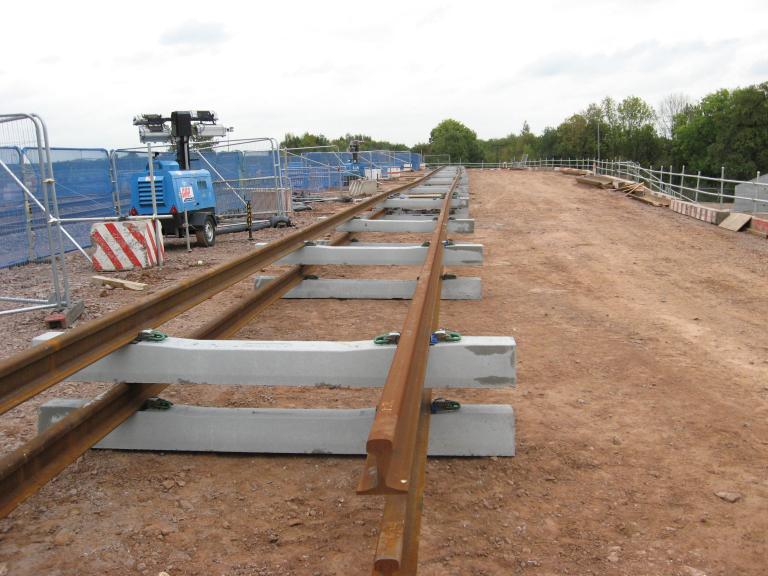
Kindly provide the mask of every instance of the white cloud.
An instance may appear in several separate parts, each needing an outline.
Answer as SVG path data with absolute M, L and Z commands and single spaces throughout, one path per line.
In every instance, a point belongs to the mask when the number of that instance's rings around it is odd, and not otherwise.
M 449 116 L 465 122 L 484 139 L 518 131 L 526 119 L 537 133 L 607 95 L 620 99 L 633 93 L 656 105 L 666 93 L 683 92 L 695 98 L 722 87 L 733 87 L 768 80 L 768 37 L 764 32 L 768 6 L 764 1 L 732 0 L 726 10 L 721 3 L 702 1 L 539 0 L 535 3 L 391 0 L 385 3 L 295 0 L 289 3 L 244 3 L 186 0 L 181 18 L 178 3 L 136 0 L 128 11 L 121 4 L 101 3 L 96 11 L 89 2 L 42 0 L 34 37 L 43 41 L 29 42 L 29 28 L 8 26 L 0 38 L 4 54 L 20 54 L 4 60 L 0 99 L 4 109 L 37 111 L 46 118 L 55 145 L 118 147 L 139 144 L 132 117 L 141 112 L 169 112 L 175 109 L 215 109 L 225 124 L 236 128 L 235 136 L 281 136 L 286 132 L 314 131 L 333 136 L 354 132 L 411 144 L 425 140 L 436 123 Z M 20 23 L 27 15 L 21 3 L 4 6 L 5 20 Z
M 225 27 L 220 23 L 202 22 L 194 20 L 189 20 L 184 23 L 174 27 L 162 34 L 159 40 L 161 44 L 170 46 L 177 45 L 181 45 L 188 48 L 191 47 L 198 48 L 207 45 L 214 45 L 223 43 L 229 39 L 229 35 L 226 31 Z

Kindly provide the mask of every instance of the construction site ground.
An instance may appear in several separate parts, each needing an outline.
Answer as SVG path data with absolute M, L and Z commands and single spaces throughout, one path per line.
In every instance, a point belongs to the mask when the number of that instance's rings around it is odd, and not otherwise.
M 768 241 L 752 235 L 735 233 L 625 198 L 620 193 L 581 186 L 571 177 L 545 172 L 471 171 L 471 210 L 477 233 L 453 238 L 485 244 L 485 266 L 450 271 L 483 277 L 483 301 L 443 303 L 442 325 L 469 335 L 512 335 L 518 340 L 518 387 L 514 390 L 450 392 L 449 397 L 466 402 L 512 403 L 517 415 L 517 457 L 429 460 L 419 563 L 422 576 L 526 574 L 530 575 L 765 575 L 768 558 Z M 0 523 L 0 575 L 150 574 L 191 575 L 352 575 L 369 574 L 383 500 L 354 495 L 363 458 L 153 453 L 91 451 Z M 279 302 L 239 334 L 238 338 L 360 340 L 401 327 L 407 301 L 284 301 Z M 374 405 L 379 392 L 320 389 L 171 386 L 163 396 L 177 403 L 244 407 L 350 407 Z M 252 248 L 243 234 L 220 237 L 215 247 L 186 253 L 182 243 L 172 243 L 166 268 L 117 275 L 149 284 L 151 292 Z M 0 418 L 0 450 L 5 454 L 35 434 L 36 406 L 52 397 L 92 397 L 108 385 L 63 383 Z M 74 294 L 86 301 L 85 321 L 147 294 L 93 286 L 86 261 L 73 253 L 70 257 Z M 243 282 L 163 327 L 169 333 L 182 336 L 252 290 L 251 282 Z M 41 313 L 2 318 L 2 357 L 24 348 L 43 328 Z M 29 266 L 0 272 L 6 292 L 34 294 L 44 267 Z M 350 277 L 414 277 L 414 269 L 334 269 L 327 272 Z M 365 235 L 363 241 L 405 241 L 423 237 Z M 286 233 L 269 229 L 255 234 L 259 240 Z M 299 223 L 314 221 L 319 212 L 299 214 Z

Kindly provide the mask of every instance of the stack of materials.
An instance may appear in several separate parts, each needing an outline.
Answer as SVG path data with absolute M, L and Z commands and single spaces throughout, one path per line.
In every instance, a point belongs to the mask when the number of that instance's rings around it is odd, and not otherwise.
M 580 183 L 585 184 L 606 189 L 611 188 L 618 189 L 620 186 L 621 179 L 603 175 L 587 175 L 585 176 L 579 176 L 575 179 Z
M 558 171 L 563 174 L 569 175 L 580 176 L 585 176 L 593 174 L 591 170 L 571 168 L 560 168 Z
M 619 191 L 625 193 L 625 196 L 650 204 L 657 207 L 667 207 L 671 204 L 669 198 L 659 195 L 653 194 L 652 191 L 645 187 L 643 183 L 636 183 L 626 182 L 619 189 Z

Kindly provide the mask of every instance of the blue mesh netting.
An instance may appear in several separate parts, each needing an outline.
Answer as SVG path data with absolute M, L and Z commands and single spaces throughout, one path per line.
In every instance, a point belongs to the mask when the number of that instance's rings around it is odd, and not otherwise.
M 110 216 L 115 216 L 108 151 L 101 149 L 83 149 L 51 148 L 51 159 L 54 172 L 59 214 L 62 218 Z M 24 192 L 4 170 L 0 178 L 1 201 L 3 247 L 0 251 L 0 268 L 48 257 L 50 253 L 43 211 L 33 202 L 29 201 L 29 213 L 25 215 Z M 39 177 L 39 161 L 37 148 L 3 148 L 2 158 L 39 201 L 45 204 Z M 64 228 L 83 246 L 90 245 L 90 223 L 67 223 Z M 65 239 L 65 249 L 74 250 L 75 246 Z
M 24 194 L 22 190 L 5 169 L 0 169 L 0 267 L 6 267 L 27 262 L 29 260 L 31 247 L 28 236 L 24 205 Z M 17 178 L 23 181 L 21 149 L 13 147 L 0 147 L 0 158 Z
M 221 214 L 234 213 L 240 213 L 244 211 L 242 184 L 240 180 L 242 176 L 243 153 L 238 151 L 192 151 L 191 168 L 210 170 L 216 197 L 216 211 Z
M 85 149 L 51 148 L 51 159 L 56 186 L 59 214 L 60 218 L 115 216 L 109 155 L 106 149 Z M 90 246 L 90 222 L 64 224 L 65 228 L 82 247 Z M 35 250 L 39 258 L 49 256 L 47 243 L 35 241 Z M 76 249 L 72 243 L 65 239 L 65 249 L 69 251 Z M 36 162 L 30 165 L 35 174 L 38 174 L 39 166 Z M 36 152 L 24 150 L 29 158 L 34 160 Z M 40 198 L 40 186 L 32 190 Z
M 276 211 L 275 189 L 279 187 L 280 178 L 275 176 L 276 164 L 282 172 L 283 186 L 290 186 L 294 191 L 310 193 L 347 186 L 353 168 L 363 176 L 367 167 L 382 168 L 384 175 L 390 166 L 402 167 L 409 161 L 416 170 L 421 162 L 421 154 L 406 152 L 363 151 L 359 154 L 357 167 L 353 167 L 351 152 L 310 152 L 285 160 L 275 151 L 193 151 L 191 160 L 192 168 L 210 169 L 217 196 L 217 209 L 222 213 L 244 211 L 243 199 L 252 201 L 254 212 Z M 53 148 L 51 154 L 61 217 L 89 217 L 127 215 L 131 209 L 130 184 L 133 175 L 146 172 L 147 159 L 145 151 L 115 151 L 110 155 L 105 149 L 87 149 Z M 39 208 L 32 206 L 30 218 L 25 216 L 23 192 L 4 170 L 0 170 L 0 268 L 26 262 L 30 259 L 47 257 L 49 253 L 45 221 Z M 0 157 L 42 202 L 36 149 L 0 148 Z M 89 245 L 90 223 L 69 223 L 64 226 L 83 246 Z M 159 155 L 160 159 L 175 159 L 175 154 L 166 152 Z M 69 241 L 65 241 L 67 250 L 75 249 Z
M 116 174 L 116 178 L 120 211 L 121 215 L 127 215 L 131 207 L 131 193 L 130 188 L 133 175 L 145 172 L 147 167 L 147 157 L 146 152 L 126 151 L 121 151 L 117 150 L 112 153 L 113 168 Z

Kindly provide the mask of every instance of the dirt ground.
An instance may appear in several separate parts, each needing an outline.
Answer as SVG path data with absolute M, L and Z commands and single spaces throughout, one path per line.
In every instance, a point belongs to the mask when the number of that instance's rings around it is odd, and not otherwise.
M 477 171 L 471 172 L 471 210 L 477 233 L 455 238 L 485 244 L 485 266 L 453 272 L 482 276 L 484 296 L 481 302 L 445 302 L 440 309 L 444 325 L 468 335 L 512 335 L 518 340 L 519 382 L 515 390 L 451 392 L 450 397 L 465 401 L 511 403 L 517 415 L 517 457 L 493 459 L 431 459 L 428 464 L 420 566 L 421 575 L 755 575 L 768 571 L 768 241 L 748 234 L 737 234 L 605 191 L 580 186 L 571 178 L 552 173 Z M 313 575 L 369 574 L 382 500 L 354 494 L 362 458 L 238 456 L 91 451 L 0 523 L 0 575 L 76 574 Z M 281 301 L 239 334 L 240 339 L 365 339 L 400 326 L 406 302 Z M 361 406 L 374 404 L 377 392 L 228 387 L 173 386 L 163 395 L 175 402 L 229 406 Z M 243 235 L 222 237 L 215 248 L 186 254 L 182 246 L 170 250 L 167 269 L 122 275 L 159 288 L 204 268 L 250 248 Z M 6 453 L 34 434 L 35 410 L 40 401 L 58 396 L 89 397 L 104 385 L 64 383 L 0 418 L 0 450 Z M 73 260 L 75 293 L 86 299 L 88 319 L 143 295 L 89 286 L 86 265 Z M 245 281 L 163 327 L 173 335 L 183 335 L 251 288 Z M 41 328 L 41 314 L 0 320 L 7 336 L 0 345 L 3 356 L 24 347 Z M 0 273 L 4 284 L 34 285 L 34 267 Z M 373 271 L 334 269 L 334 275 L 364 276 Z M 739 493 L 733 504 L 717 496 L 716 492 Z M 414 275 L 408 268 L 388 271 L 392 277 Z

